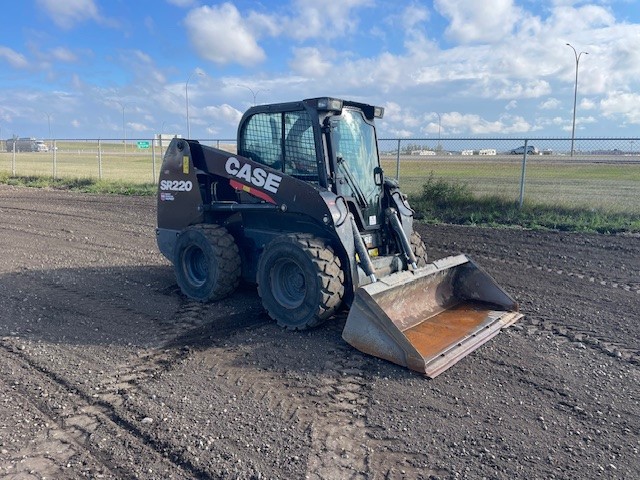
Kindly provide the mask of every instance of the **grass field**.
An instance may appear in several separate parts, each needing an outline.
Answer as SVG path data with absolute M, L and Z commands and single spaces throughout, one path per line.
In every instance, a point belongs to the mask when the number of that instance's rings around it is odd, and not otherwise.
M 562 157 L 548 158 L 533 157 L 527 162 L 525 175 L 524 196 L 526 202 L 549 204 L 560 206 L 600 209 L 613 212 L 640 213 L 640 161 L 615 162 L 592 159 L 577 161 Z M 477 196 L 496 196 L 516 201 L 520 199 L 520 184 L 522 173 L 522 157 L 473 157 L 466 159 L 459 157 L 434 157 L 430 158 L 400 157 L 399 179 L 403 190 L 409 194 L 418 194 L 429 177 L 465 184 Z M 396 158 L 387 157 L 382 159 L 383 168 L 388 175 L 396 176 Z
M 592 157 L 577 160 L 566 157 L 533 156 L 529 158 L 526 168 L 524 196 L 527 203 L 595 209 L 603 211 L 640 214 L 640 158 L 611 159 Z M 154 183 L 158 176 L 164 150 L 159 147 L 140 150 L 134 141 L 125 144 L 121 141 L 67 142 L 58 140 L 56 152 L 16 153 L 0 152 L 0 172 L 25 176 L 44 176 L 80 179 L 84 178 L 139 183 Z M 426 180 L 433 178 L 464 184 L 477 196 L 498 196 L 507 200 L 518 201 L 520 196 L 520 182 L 522 171 L 522 159 L 518 156 L 403 156 L 400 160 L 399 177 L 402 188 L 407 194 L 419 194 Z M 395 176 L 397 167 L 395 156 L 382 157 L 383 168 L 388 176 Z

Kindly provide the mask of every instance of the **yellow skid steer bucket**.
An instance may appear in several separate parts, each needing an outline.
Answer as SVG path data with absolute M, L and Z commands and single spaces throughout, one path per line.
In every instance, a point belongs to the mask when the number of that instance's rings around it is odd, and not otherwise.
M 358 288 L 342 334 L 344 340 L 360 351 L 395 363 L 425 374 L 432 379 L 493 337 L 503 328 L 512 324 L 522 317 L 514 300 L 496 283 L 494 279 L 466 256 L 460 255 L 442 259 L 414 271 L 405 271 L 392 274 L 368 285 Z

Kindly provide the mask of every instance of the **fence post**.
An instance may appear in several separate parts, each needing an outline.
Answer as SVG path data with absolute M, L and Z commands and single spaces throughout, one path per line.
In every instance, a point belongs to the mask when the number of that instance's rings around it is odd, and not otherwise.
M 396 180 L 400 181 L 399 180 L 400 164 L 400 153 L 401 143 L 401 139 L 398 139 L 397 148 L 396 168 Z
M 57 140 L 54 140 L 53 145 L 53 180 L 55 181 L 57 178 Z
M 51 149 L 52 169 L 52 174 L 55 180 L 55 167 L 54 167 L 56 160 L 56 141 L 50 138 L 49 142 L 49 146 Z
M 155 143 L 155 139 L 154 137 L 151 141 L 152 149 L 152 182 L 156 182 L 156 162 Z
M 524 139 L 524 149 L 522 165 L 522 169 L 520 185 L 520 189 L 519 208 L 522 208 L 524 200 L 525 179 L 526 173 L 527 149 L 528 151 L 528 139 Z
M 99 180 L 102 180 L 102 158 L 101 143 L 101 139 L 99 139 L 98 142 L 98 174 Z
M 12 176 L 16 177 L 16 140 L 15 136 L 13 140 L 12 151 Z

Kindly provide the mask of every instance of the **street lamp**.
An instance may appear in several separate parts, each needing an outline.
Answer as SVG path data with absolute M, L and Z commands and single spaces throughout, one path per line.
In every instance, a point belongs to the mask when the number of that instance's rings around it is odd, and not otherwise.
M 270 90 L 268 89 L 259 89 L 255 91 L 251 88 L 245 85 L 237 84 L 236 85 L 236 86 L 248 89 L 252 94 L 253 98 L 253 106 L 257 105 L 256 104 L 256 98 L 259 92 L 266 92 Z
M 164 129 L 165 121 L 162 121 L 162 122 L 159 135 L 160 156 L 162 159 L 163 157 L 163 133 Z
M 578 80 L 578 73 L 579 61 L 582 54 L 588 55 L 588 52 L 581 51 L 579 54 L 576 50 L 570 43 L 565 44 L 573 50 L 575 58 L 575 81 L 574 94 L 573 117 L 572 127 L 571 148 L 571 156 L 573 156 L 574 152 L 575 131 L 576 113 L 577 96 Z
M 129 104 L 128 103 L 124 103 L 117 101 L 116 102 L 121 106 L 122 110 L 122 120 L 123 136 L 124 152 L 125 157 L 126 155 L 126 137 L 125 116 L 125 106 Z
M 186 109 L 187 131 L 187 138 L 191 139 L 190 131 L 189 110 L 188 87 L 189 82 L 194 74 L 196 74 L 200 76 L 204 76 L 203 72 L 199 70 L 194 70 L 189 76 L 185 84 L 185 93 Z
M 51 124 L 51 114 L 47 112 L 45 112 L 43 113 L 47 116 L 48 122 L 48 132 L 49 136 L 50 148 L 52 148 L 52 143 Z

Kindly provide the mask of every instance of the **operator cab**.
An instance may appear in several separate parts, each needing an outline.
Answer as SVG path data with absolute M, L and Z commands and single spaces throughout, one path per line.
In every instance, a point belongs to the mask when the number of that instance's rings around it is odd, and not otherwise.
M 256 106 L 248 110 L 242 118 L 238 131 L 238 154 L 246 157 L 323 189 L 329 190 L 345 198 L 363 230 L 377 230 L 383 221 L 381 202 L 383 191 L 382 169 L 380 168 L 374 119 L 383 117 L 384 108 L 343 100 L 323 97 L 288 103 Z
M 321 177 L 319 167 L 322 163 L 322 152 L 316 149 L 320 136 L 319 129 L 314 128 L 314 118 L 309 110 L 302 107 L 300 102 L 270 106 L 261 106 L 250 109 L 241 121 L 238 137 L 238 154 L 246 157 L 304 181 L 326 187 L 326 175 Z

